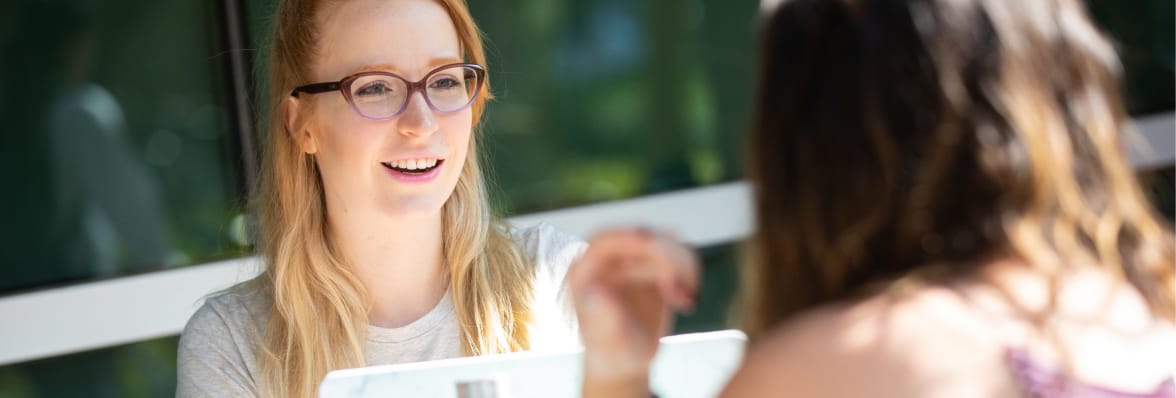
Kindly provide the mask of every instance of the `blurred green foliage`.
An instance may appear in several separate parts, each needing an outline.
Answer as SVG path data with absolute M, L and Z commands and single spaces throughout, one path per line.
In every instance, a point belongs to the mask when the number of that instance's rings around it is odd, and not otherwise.
M 1110 34 L 1124 68 L 1123 75 L 1127 106 L 1131 114 L 1138 115 L 1172 111 L 1176 102 L 1176 38 L 1173 32 L 1176 18 L 1176 2 L 1161 0 L 1086 0 L 1091 15 L 1106 33 Z
M 179 337 L 172 336 L 107 348 L 0 367 L 0 397 L 13 398 L 49 397 L 128 398 L 174 396 L 176 379 L 176 351 Z
M 216 3 L 185 0 L 125 0 L 102 2 L 94 0 L 10 0 L 0 5 L 0 119 L 4 120 L 5 145 L 0 146 L 0 176 L 6 184 L 0 203 L 7 213 L 0 235 L 0 292 L 116 276 L 242 255 L 242 248 L 229 238 L 228 221 L 241 211 L 241 172 L 226 109 L 228 87 Z
M 513 214 L 630 197 L 737 179 L 741 173 L 740 151 L 748 117 L 753 76 L 755 2 L 653 0 L 638 2 L 619 0 L 571 1 L 471 2 L 471 9 L 487 36 L 491 81 L 497 98 L 489 107 L 484 131 L 487 156 L 492 162 L 500 209 Z

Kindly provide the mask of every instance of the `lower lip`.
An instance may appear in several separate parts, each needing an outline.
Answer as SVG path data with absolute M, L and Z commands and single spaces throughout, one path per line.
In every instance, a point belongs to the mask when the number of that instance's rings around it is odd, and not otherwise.
M 391 176 L 399 181 L 409 183 L 424 183 L 434 180 L 439 174 L 444 161 L 439 161 L 437 166 L 425 173 L 407 173 L 382 166 Z

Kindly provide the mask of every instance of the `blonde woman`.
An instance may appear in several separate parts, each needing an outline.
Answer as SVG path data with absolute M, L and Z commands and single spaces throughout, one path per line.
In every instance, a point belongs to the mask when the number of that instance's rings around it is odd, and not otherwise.
M 270 396 L 277 397 L 312 397 L 324 374 L 334 369 L 516 351 L 576 341 L 576 328 L 560 286 L 569 264 L 584 248 L 583 242 L 543 226 L 517 231 L 495 220 L 490 214 L 477 155 L 477 125 L 489 95 L 482 45 L 478 30 L 462 0 L 361 0 L 339 1 L 285 0 L 277 8 L 270 59 L 271 115 L 257 205 L 261 222 L 260 251 L 267 265 L 262 276 L 209 298 L 190 320 L 181 337 L 178 360 L 178 397 Z
M 1176 263 L 1172 226 L 1151 210 L 1124 155 L 1122 128 L 1128 123 L 1117 85 L 1119 66 L 1110 43 L 1091 25 L 1079 0 L 790 0 L 766 3 L 761 35 L 759 88 L 746 168 L 755 193 L 757 227 L 742 288 L 743 326 L 754 342 L 742 367 L 724 391 L 724 397 L 1174 397 L 1176 365 Z M 696 272 L 662 239 L 631 231 L 598 236 L 570 274 L 586 352 L 584 397 L 647 397 L 648 368 L 669 307 L 689 307 Z M 659 272 L 625 273 L 636 260 Z

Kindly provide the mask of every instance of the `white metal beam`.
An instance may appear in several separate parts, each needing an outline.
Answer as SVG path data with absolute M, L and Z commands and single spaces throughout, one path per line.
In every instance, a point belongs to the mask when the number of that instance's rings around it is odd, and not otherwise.
M 205 296 L 257 275 L 261 270 L 260 260 L 255 256 L 236 259 L 29 293 L 0 298 L 0 365 L 90 350 L 179 333 L 188 319 L 202 303 Z M 612 225 L 643 225 L 672 232 L 685 241 L 698 246 L 706 246 L 739 240 L 750 231 L 746 189 L 743 183 L 731 183 L 627 200 L 514 217 L 511 221 L 522 226 L 544 221 L 572 234 L 587 236 L 602 227 Z
M 0 365 L 66 354 L 176 334 L 203 301 L 203 296 L 252 277 L 259 269 L 254 257 L 238 259 L 64 287 L 0 298 Z
M 1176 113 L 1167 113 L 1134 119 L 1135 127 L 1139 134 L 1140 141 L 1129 140 L 1128 146 L 1132 163 L 1137 169 L 1142 170 L 1171 166 L 1176 162 Z

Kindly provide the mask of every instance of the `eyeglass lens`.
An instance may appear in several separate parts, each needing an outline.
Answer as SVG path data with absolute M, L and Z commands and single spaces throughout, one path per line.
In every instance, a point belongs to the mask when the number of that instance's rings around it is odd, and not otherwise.
M 404 80 L 388 75 L 364 75 L 351 82 L 350 87 L 351 100 L 358 111 L 363 115 L 370 118 L 388 118 L 403 110 L 408 98 L 409 85 Z M 441 112 L 452 112 L 462 109 L 470 103 L 477 87 L 477 72 L 472 68 L 461 65 L 435 71 L 426 77 L 424 90 L 426 99 L 433 108 Z

